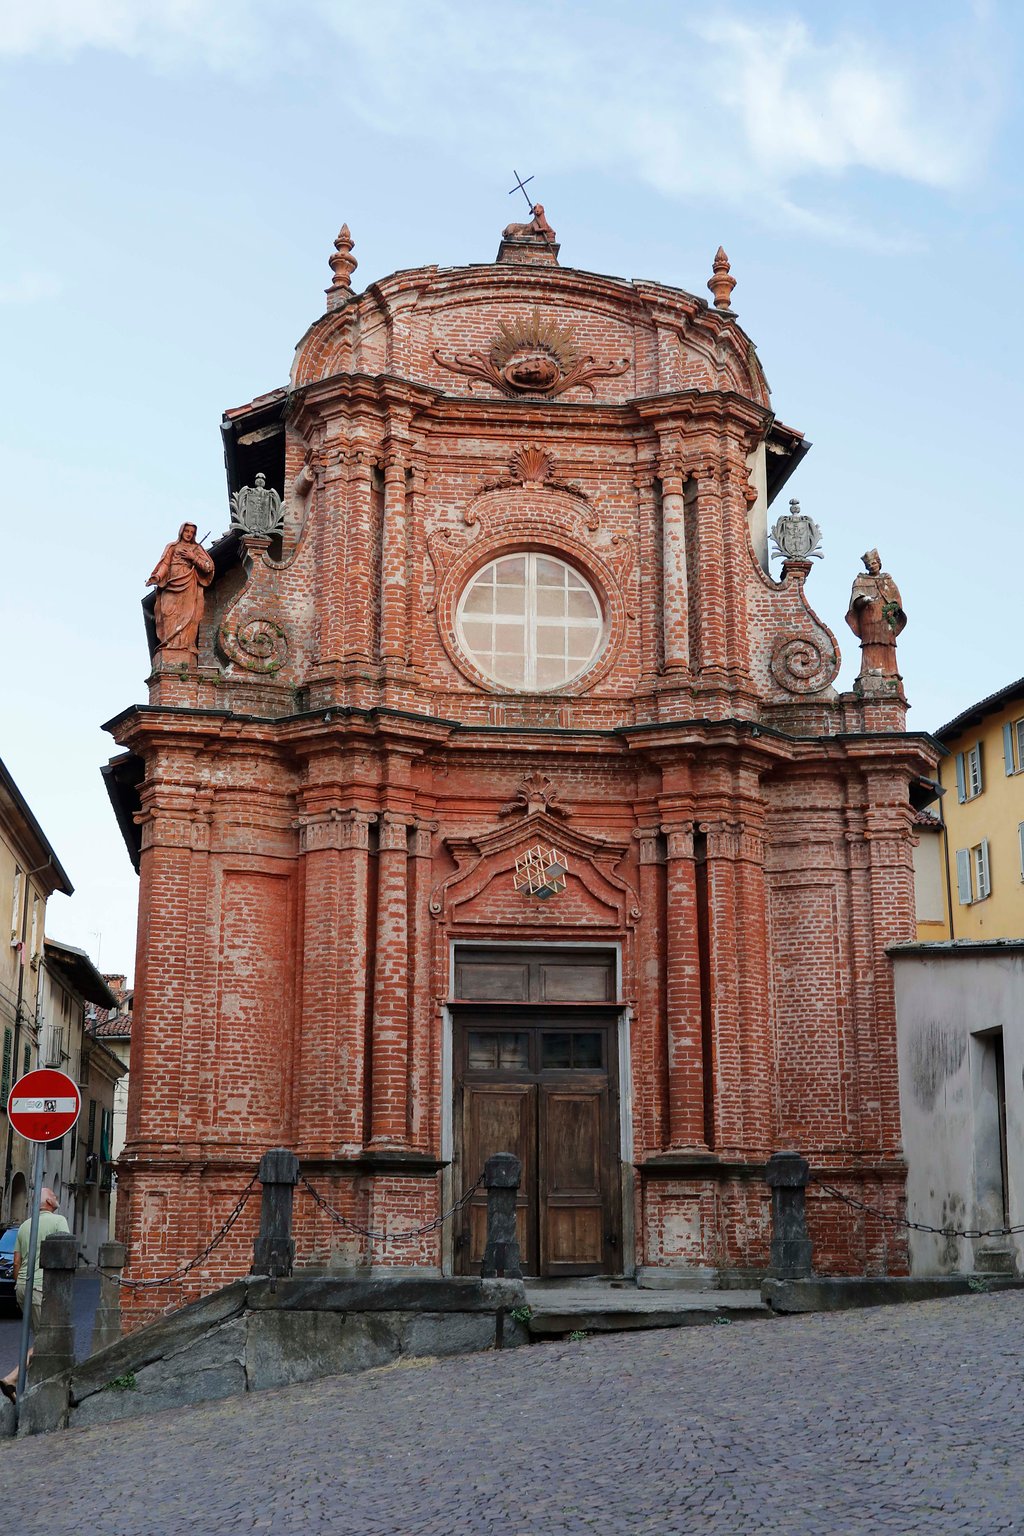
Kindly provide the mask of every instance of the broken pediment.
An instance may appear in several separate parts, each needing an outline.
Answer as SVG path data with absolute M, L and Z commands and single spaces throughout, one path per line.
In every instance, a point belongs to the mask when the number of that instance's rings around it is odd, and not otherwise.
M 570 925 L 620 930 L 634 924 L 641 914 L 635 889 L 615 871 L 630 847 L 570 828 L 544 810 L 535 810 L 509 824 L 484 834 L 445 838 L 445 846 L 458 867 L 433 891 L 430 911 L 447 925 L 534 924 L 553 926 Z M 541 900 L 517 883 L 517 864 L 534 848 L 557 851 L 564 871 L 564 886 L 548 900 Z

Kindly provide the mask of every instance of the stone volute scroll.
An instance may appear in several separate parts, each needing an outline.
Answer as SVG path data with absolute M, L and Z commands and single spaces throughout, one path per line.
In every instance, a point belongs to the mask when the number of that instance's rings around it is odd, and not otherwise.
M 861 669 L 855 684 L 855 692 L 879 691 L 888 693 L 897 690 L 901 682 L 896 660 L 896 641 L 908 622 L 899 590 L 892 577 L 881 569 L 881 559 L 876 548 L 861 556 L 866 570 L 854 579 L 846 621 L 861 642 Z
M 265 473 L 259 471 L 255 477 L 255 486 L 242 486 L 231 498 L 231 514 L 232 528 L 244 534 L 266 537 L 281 531 L 284 521 L 284 510 L 282 500 L 277 491 L 267 486 Z
M 214 561 L 197 539 L 197 527 L 192 521 L 181 524 L 176 540 L 167 545 L 146 584 L 157 588 L 154 615 L 158 643 L 157 652 L 167 661 L 188 663 L 198 656 L 198 632 L 204 609 L 204 590 L 214 579 Z

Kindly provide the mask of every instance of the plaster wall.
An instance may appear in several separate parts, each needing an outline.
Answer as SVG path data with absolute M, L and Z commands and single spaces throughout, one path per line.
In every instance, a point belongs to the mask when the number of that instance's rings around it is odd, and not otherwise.
M 1010 1225 L 1024 1221 L 1024 945 L 1012 945 L 1004 953 L 935 947 L 928 952 L 917 946 L 893 952 L 895 979 L 903 1143 L 907 1164 L 907 1217 L 938 1227 L 1002 1226 L 1002 1215 L 992 1184 L 999 1179 L 992 1154 L 998 1146 L 997 1109 L 992 1069 L 991 1031 L 1001 1030 L 1005 1069 L 1007 1209 Z M 909 1232 L 911 1273 L 925 1275 L 986 1270 L 984 1255 L 1012 1245 L 1019 1269 L 1024 1253 L 1021 1237 L 968 1240 Z
M 941 940 L 948 937 L 948 919 L 945 859 L 941 828 L 922 830 L 913 851 L 917 936 L 920 941 Z
M 1024 880 L 1019 829 L 1024 820 L 1024 776 L 1015 726 L 1024 716 L 1024 702 L 1019 698 L 964 730 L 959 737 L 943 740 L 950 754 L 939 763 L 938 778 L 946 792 L 942 800 L 942 811 L 948 830 L 947 844 L 952 896 L 952 939 L 1021 938 L 1024 934 Z M 964 904 L 958 900 L 956 858 L 957 849 L 972 849 L 984 839 L 988 841 L 991 891 L 987 897 Z M 957 795 L 956 756 L 970 749 L 980 743 L 982 759 L 982 793 L 960 803 Z M 1013 727 L 1013 761 L 1007 759 L 1004 749 L 1004 724 Z

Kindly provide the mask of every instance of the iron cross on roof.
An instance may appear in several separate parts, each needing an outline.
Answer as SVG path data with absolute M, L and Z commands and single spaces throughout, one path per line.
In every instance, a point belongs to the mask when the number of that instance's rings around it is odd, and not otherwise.
M 531 214 L 533 210 L 532 199 L 526 190 L 527 184 L 534 179 L 533 174 L 524 179 L 520 179 L 517 171 L 513 168 L 513 173 L 516 178 L 516 185 L 510 190 L 508 195 L 513 195 L 517 190 L 521 190 L 526 198 Z

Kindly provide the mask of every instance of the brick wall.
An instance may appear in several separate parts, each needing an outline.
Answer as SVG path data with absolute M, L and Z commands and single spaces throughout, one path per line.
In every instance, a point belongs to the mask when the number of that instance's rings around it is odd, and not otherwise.
M 287 430 L 287 485 L 307 466 L 313 490 L 288 492 L 282 558 L 243 543 L 238 566 L 209 589 L 197 668 L 154 670 L 148 706 L 119 718 L 116 737 L 144 759 L 142 880 L 129 1123 L 117 1211 L 133 1277 L 157 1276 L 202 1247 L 269 1144 L 289 1145 L 318 1170 L 318 1186 L 358 1223 L 393 1231 L 429 1222 L 453 1192 L 444 1163 L 443 1021 L 451 944 L 467 939 L 539 944 L 582 940 L 620 945 L 630 1037 L 632 1147 L 623 1191 L 633 1201 L 636 1246 L 624 1262 L 754 1272 L 767 1261 L 767 1194 L 755 1171 L 772 1149 L 794 1146 L 849 1187 L 893 1205 L 902 1187 L 892 985 L 884 945 L 913 932 L 909 779 L 933 766 L 928 742 L 905 732 L 903 700 L 835 696 L 836 639 L 809 606 L 799 561 L 773 581 L 751 539 L 749 460 L 773 422 L 763 375 L 736 320 L 678 291 L 531 263 L 402 272 L 330 311 L 299 344 Z M 526 549 L 551 552 L 583 573 L 599 596 L 605 626 L 600 653 L 584 675 L 553 693 L 521 694 L 493 685 L 461 651 L 454 614 L 465 584 L 487 560 Z M 612 371 L 546 399 L 486 381 L 464 366 L 491 357 L 501 329 L 533 340 L 542 321 L 563 372 L 585 358 Z M 296 1199 L 299 1262 L 444 1264 L 448 1253 L 439 1235 L 380 1247 L 330 1230 L 306 1196 Z M 863 1273 L 905 1264 L 890 1235 L 810 1202 L 821 1267 Z M 529 840 L 568 849 L 571 876 L 557 900 L 532 904 L 512 889 L 513 861 Z M 254 1229 L 251 1208 L 226 1244 L 176 1294 L 131 1297 L 137 1319 L 245 1269 Z M 557 808 L 519 805 L 517 791 L 539 772 L 557 788 Z

